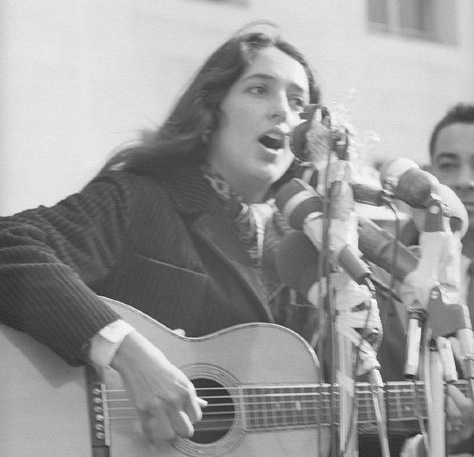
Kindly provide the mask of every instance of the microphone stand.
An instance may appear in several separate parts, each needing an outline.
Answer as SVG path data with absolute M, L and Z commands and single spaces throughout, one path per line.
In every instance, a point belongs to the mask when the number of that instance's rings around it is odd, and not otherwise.
M 326 282 L 321 281 L 321 293 L 328 324 L 326 337 L 320 340 L 323 346 L 323 354 L 327 341 L 331 345 L 330 376 L 331 393 L 330 397 L 331 449 L 331 457 L 338 455 L 345 457 L 358 456 L 358 432 L 357 407 L 354 374 L 354 358 L 358 359 L 364 351 L 359 347 L 364 343 L 370 346 L 372 356 L 376 351 L 358 334 L 357 338 L 352 334 L 348 336 L 337 329 L 339 320 L 338 310 L 334 303 L 334 290 L 332 284 L 332 274 L 337 271 L 339 275 L 346 275 L 338 265 L 341 259 L 335 259 L 330 255 L 331 237 L 331 221 L 337 219 L 351 223 L 353 221 L 345 218 L 353 214 L 354 195 L 350 183 L 352 176 L 348 156 L 349 137 L 346 128 L 332 128 L 329 114 L 320 109 L 315 109 L 301 130 L 306 133 L 315 121 L 316 129 L 316 138 L 309 142 L 309 146 L 315 144 L 310 155 L 313 167 L 317 170 L 321 159 L 326 158 L 325 181 L 322 186 L 323 202 L 323 216 L 321 255 L 322 268 L 321 276 Z M 370 379 L 373 390 L 373 397 L 383 455 L 389 457 L 387 433 L 385 421 L 386 416 L 384 407 L 383 386 L 378 369 L 371 369 Z M 335 425 L 336 410 L 336 379 L 339 386 L 339 447 Z M 337 155 L 335 177 L 328 186 L 333 154 Z M 329 141 L 326 148 L 323 129 L 318 132 L 317 125 L 323 125 L 329 129 Z M 354 217 L 354 224 L 348 230 L 354 229 L 355 241 L 357 241 L 357 219 Z M 374 354 L 372 361 L 378 368 L 378 363 Z M 350 192 L 349 199 L 345 199 L 344 191 Z M 357 331 L 351 328 L 353 334 Z
M 432 344 L 434 335 L 432 331 L 433 319 L 431 301 L 439 291 L 439 268 L 443 247 L 442 239 L 444 230 L 443 225 L 444 211 L 439 200 L 432 200 L 427 204 L 426 217 L 424 231 L 420 236 L 421 257 L 416 270 L 421 274 L 422 284 L 428 296 L 419 295 L 409 310 L 409 320 L 407 340 L 407 362 L 405 368 L 405 375 L 407 379 L 414 379 L 418 371 L 425 384 L 425 390 L 428 418 L 428 447 L 427 452 L 430 457 L 446 457 L 444 397 L 443 388 L 443 369 L 436 344 Z M 420 352 L 420 344 L 422 357 L 422 369 L 419 370 L 417 357 Z
M 358 414 L 355 377 L 359 368 L 359 362 L 369 371 L 369 381 L 372 388 L 374 406 L 377 419 L 377 425 L 382 453 L 383 457 L 389 457 L 389 451 L 386 424 L 386 418 L 383 385 L 379 370 L 379 365 L 372 347 L 365 340 L 373 336 L 374 331 L 369 328 L 364 328 L 364 325 L 350 327 L 349 335 L 343 329 L 348 324 L 339 323 L 347 313 L 347 306 L 339 308 L 337 303 L 341 301 L 336 298 L 336 338 L 333 338 L 333 347 L 337 348 L 337 366 L 336 376 L 339 387 L 339 452 L 342 457 L 351 457 L 358 454 Z M 349 204 L 354 202 L 352 191 L 349 184 L 350 180 L 350 173 L 349 162 L 340 158 L 336 164 L 339 168 L 330 189 L 330 198 L 329 219 L 338 219 L 352 223 L 350 217 L 355 214 Z M 364 282 L 368 290 L 363 294 L 359 285 L 350 279 L 347 285 L 349 294 L 362 297 L 363 303 L 368 301 L 367 295 L 374 299 L 373 286 L 367 277 Z M 357 233 L 357 220 L 354 216 L 353 225 L 354 232 Z M 361 332 L 355 336 L 356 328 L 360 328 Z M 354 290 L 351 290 L 350 284 L 354 285 Z M 347 232 L 346 236 L 350 238 L 351 234 Z M 349 195 L 344 195 L 344 191 L 349 192 Z M 341 271 L 340 275 L 347 275 Z M 328 245 L 332 246 L 330 239 Z M 355 305 L 360 305 L 360 301 Z M 365 343 L 365 347 L 360 346 Z
M 474 342 L 467 308 L 459 303 L 460 267 L 460 256 L 461 248 L 460 241 L 451 231 L 444 207 L 438 197 L 432 197 L 427 203 L 425 229 L 420 236 L 421 257 L 417 267 L 409 281 L 418 292 L 410 305 L 415 305 L 410 311 L 407 346 L 407 362 L 404 375 L 409 379 L 413 379 L 418 370 L 418 353 L 423 332 L 424 336 L 421 350 L 423 365 L 420 371 L 425 383 L 425 393 L 428 407 L 429 453 L 430 457 L 446 457 L 445 424 L 446 420 L 444 383 L 453 381 L 457 379 L 453 354 L 449 342 L 444 336 L 456 334 L 464 350 L 464 373 L 469 380 L 472 396 L 473 384 Z M 445 298 L 451 299 L 445 303 Z
M 327 215 L 323 219 L 321 259 L 323 263 L 322 272 L 322 277 L 325 278 L 326 284 L 324 288 L 324 309 L 328 318 L 327 338 L 320 339 L 323 345 L 322 352 L 327 353 L 324 347 L 329 340 L 331 353 L 329 371 L 329 382 L 331 387 L 330 396 L 330 428 L 331 432 L 330 437 L 330 451 L 331 457 L 338 457 L 338 440 L 337 427 L 335 426 L 336 410 L 336 367 L 338 364 L 337 359 L 336 332 L 335 328 L 336 312 L 331 295 L 332 285 L 331 277 L 333 266 L 330 261 L 329 256 L 329 246 L 330 238 L 329 234 L 330 226 L 330 200 L 324 197 L 323 204 L 323 214 Z M 326 182 L 328 179 L 330 164 L 330 154 L 327 161 L 326 176 Z M 325 188 L 327 188 L 327 181 Z
M 332 381 L 337 381 L 339 388 L 339 456 L 346 457 L 357 455 L 358 451 L 358 413 L 355 401 L 355 383 L 353 377 L 354 370 L 352 365 L 354 352 L 354 347 L 352 341 L 347 338 L 340 332 L 336 331 L 332 336 L 332 350 L 337 366 L 334 370 L 335 374 Z M 342 219 L 345 217 L 342 213 L 348 210 L 342 207 L 342 187 L 344 183 L 344 176 L 347 169 L 348 162 L 340 159 L 335 163 L 338 168 L 336 178 L 331 184 L 329 196 L 329 215 L 328 220 L 335 219 Z M 328 245 L 331 246 L 331 239 L 328 239 Z M 335 313 L 337 321 L 337 309 Z M 331 234 L 330 229 L 327 234 Z

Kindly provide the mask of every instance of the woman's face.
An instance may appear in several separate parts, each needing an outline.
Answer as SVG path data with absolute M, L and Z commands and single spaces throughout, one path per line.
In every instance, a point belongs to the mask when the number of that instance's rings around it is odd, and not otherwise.
M 210 147 L 208 159 L 213 166 L 227 181 L 233 190 L 244 197 L 249 202 L 258 202 L 264 198 L 271 185 L 283 175 L 293 160 L 293 155 L 289 146 L 289 134 L 295 126 L 301 122 L 299 115 L 309 100 L 309 83 L 303 66 L 287 54 L 272 46 L 258 51 L 245 71 L 232 86 L 220 104 L 221 114 L 219 127 L 214 131 L 210 141 Z

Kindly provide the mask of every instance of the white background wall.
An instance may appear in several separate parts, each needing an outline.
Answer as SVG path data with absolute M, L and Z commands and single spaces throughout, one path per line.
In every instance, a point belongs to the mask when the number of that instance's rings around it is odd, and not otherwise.
M 178 94 L 207 55 L 238 28 L 253 19 L 270 19 L 280 24 L 288 38 L 308 56 L 322 81 L 324 101 L 330 108 L 344 100 L 351 89 L 357 90 L 352 107 L 352 123 L 361 131 L 375 130 L 382 139 L 377 148 L 368 154 L 368 159 L 375 160 L 401 155 L 423 163 L 427 161 L 427 141 L 432 126 L 448 107 L 459 100 L 474 100 L 474 1 L 457 0 L 458 46 L 450 46 L 368 33 L 364 0 L 248 0 L 248 6 L 230 5 L 204 0 L 3 0 L 0 4 L 0 104 L 1 108 L 0 153 L 0 214 L 8 214 L 41 204 L 50 204 L 83 186 L 94 174 L 116 147 L 134 138 L 142 127 L 161 122 Z

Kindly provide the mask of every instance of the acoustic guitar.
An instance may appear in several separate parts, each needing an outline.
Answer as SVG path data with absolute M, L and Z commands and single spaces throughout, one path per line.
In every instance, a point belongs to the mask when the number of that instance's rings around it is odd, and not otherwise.
M 330 423 L 337 423 L 337 404 L 331 403 L 332 386 L 321 383 L 318 361 L 313 350 L 301 337 L 289 329 L 273 324 L 256 323 L 236 326 L 199 338 L 189 338 L 178 335 L 141 312 L 117 301 L 105 299 L 108 305 L 165 353 L 172 363 L 180 367 L 195 384 L 199 395 L 209 401 L 192 439 L 179 439 L 172 443 L 164 442 L 157 447 L 151 447 L 144 438 L 136 412 L 128 398 L 118 374 L 112 369 L 102 370 L 98 379 L 88 376 L 92 369 L 69 366 L 47 348 L 27 335 L 0 324 L 0 457 L 77 457 L 100 456 L 123 457 L 150 457 L 219 456 L 244 457 L 325 456 L 328 451 Z M 422 383 L 390 382 L 385 386 L 390 421 L 415 420 L 426 415 Z M 373 428 L 376 420 L 370 385 L 359 383 L 356 390 L 358 420 L 364 430 Z

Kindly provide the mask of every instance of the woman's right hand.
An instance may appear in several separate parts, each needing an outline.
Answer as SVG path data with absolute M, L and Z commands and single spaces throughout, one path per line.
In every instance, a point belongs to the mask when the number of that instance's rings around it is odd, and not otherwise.
M 130 397 L 140 416 L 144 432 L 148 440 L 152 443 L 163 440 L 171 441 L 179 437 L 190 438 L 194 432 L 193 424 L 201 420 L 202 416 L 201 408 L 208 404 L 203 400 L 198 398 L 194 386 L 184 373 L 170 362 L 161 351 L 148 340 L 136 331 L 131 331 L 121 344 L 110 365 L 120 373 Z

